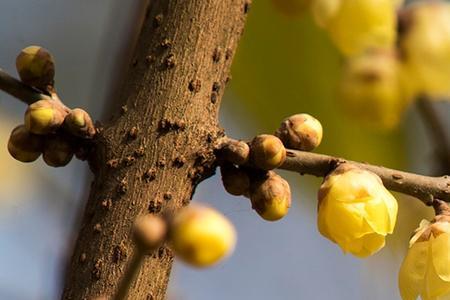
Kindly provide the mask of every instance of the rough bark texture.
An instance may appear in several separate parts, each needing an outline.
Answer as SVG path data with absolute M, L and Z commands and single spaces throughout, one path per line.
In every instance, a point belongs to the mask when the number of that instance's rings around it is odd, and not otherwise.
M 157 213 L 174 210 L 188 203 L 197 183 L 212 173 L 214 161 L 213 148 L 216 139 L 223 134 L 218 124 L 218 113 L 220 101 L 227 79 L 233 55 L 242 32 L 249 5 L 248 0 L 157 0 L 151 1 L 136 48 L 134 58 L 121 92 L 124 105 L 121 113 L 105 126 L 97 138 L 95 151 L 89 161 L 95 177 L 71 263 L 68 270 L 63 299 L 93 299 L 98 296 L 112 296 L 134 250 L 130 237 L 133 222 L 136 216 L 150 212 Z M 144 267 L 131 289 L 128 299 L 164 299 L 173 257 L 168 247 L 164 247 L 145 260 Z

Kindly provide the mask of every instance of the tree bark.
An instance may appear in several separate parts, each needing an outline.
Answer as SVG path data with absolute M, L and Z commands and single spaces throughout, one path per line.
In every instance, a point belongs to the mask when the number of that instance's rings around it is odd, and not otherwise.
M 242 32 L 249 5 L 248 0 L 155 0 L 150 2 L 132 62 L 120 94 L 124 104 L 120 113 L 101 129 L 95 141 L 94 151 L 90 154 L 89 162 L 95 176 L 72 259 L 69 265 L 62 299 L 93 299 L 97 296 L 112 296 L 135 249 L 131 240 L 132 224 L 137 216 L 149 212 L 159 214 L 176 210 L 189 202 L 197 184 L 215 171 L 215 160 L 213 150 L 216 139 L 222 136 L 223 132 L 218 123 L 218 115 L 220 100 L 227 81 L 233 55 Z M 164 245 L 153 256 L 146 258 L 140 274 L 131 288 L 128 299 L 164 299 L 173 258 L 171 251 Z

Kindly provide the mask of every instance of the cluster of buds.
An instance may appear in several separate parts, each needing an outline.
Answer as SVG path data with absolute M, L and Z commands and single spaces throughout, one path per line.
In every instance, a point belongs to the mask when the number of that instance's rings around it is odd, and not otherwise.
M 17 127 L 12 131 L 8 144 L 9 153 L 17 160 L 23 162 L 33 162 L 42 154 L 46 164 L 53 167 L 60 167 L 68 164 L 76 153 L 79 139 L 92 139 L 96 132 L 92 119 L 86 111 L 78 108 L 70 109 L 63 104 L 55 92 L 54 83 L 55 67 L 53 57 L 46 49 L 36 46 L 29 46 L 21 51 L 16 60 L 16 67 L 22 82 L 32 87 L 41 93 L 42 99 L 30 104 L 25 113 L 24 124 Z
M 220 150 L 220 155 L 224 160 L 221 165 L 222 182 L 226 191 L 235 196 L 244 196 L 249 198 L 253 209 L 264 219 L 268 221 L 275 221 L 281 219 L 287 214 L 291 204 L 291 193 L 289 183 L 272 170 L 280 167 L 286 159 L 286 147 L 297 150 L 310 151 L 317 147 L 322 139 L 322 126 L 318 120 L 307 114 L 296 114 L 284 120 L 276 131 L 274 135 L 264 134 L 256 136 L 253 140 L 247 143 L 242 141 L 227 140 Z

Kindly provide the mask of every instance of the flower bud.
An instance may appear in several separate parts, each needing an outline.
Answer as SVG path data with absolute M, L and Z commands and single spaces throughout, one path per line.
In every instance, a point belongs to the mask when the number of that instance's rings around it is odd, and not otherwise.
M 424 93 L 433 97 L 450 97 L 450 3 L 443 1 L 418 1 L 406 7 L 400 14 L 400 23 L 399 46 L 404 64 L 409 76 L 409 80 L 415 84 L 418 93 Z
M 286 151 L 280 139 L 272 135 L 263 134 L 257 136 L 251 141 L 250 148 L 250 157 L 255 166 L 264 170 L 270 170 L 281 166 L 284 161 L 286 157 Z
M 438 215 L 431 223 L 423 219 L 410 241 L 409 249 L 400 269 L 399 274 L 399 289 L 403 300 L 411 300 L 415 299 L 420 295 L 422 299 L 444 299 L 440 296 L 450 296 L 450 217 L 446 216 Z
M 244 164 L 248 161 L 250 152 L 250 149 L 247 143 L 243 142 L 244 141 L 229 140 L 221 147 L 220 152 L 221 156 L 227 161 L 233 164 L 239 165 L 243 165 Z
M 44 148 L 43 154 L 43 158 L 46 164 L 53 167 L 62 167 L 68 164 L 72 159 L 74 154 L 73 149 L 69 142 L 63 138 L 59 136 L 50 136 L 46 138 Z
M 249 191 L 250 184 L 250 180 L 248 174 L 243 170 L 230 164 L 225 164 L 220 167 L 222 179 L 223 184 L 226 191 L 231 194 L 237 196 L 244 195 L 248 195 Z
M 327 176 L 320 188 L 318 195 L 318 227 L 321 234 L 339 245 L 344 252 L 349 252 L 358 257 L 366 257 L 380 250 L 385 245 L 385 236 L 393 232 L 396 221 L 398 206 L 397 201 L 383 185 L 381 179 L 375 174 L 365 170 L 359 169 L 344 162 Z
M 151 252 L 158 247 L 164 240 L 166 236 L 167 228 L 166 222 L 162 218 L 155 215 L 147 214 L 148 215 L 138 217 L 134 225 L 134 239 L 138 247 L 143 250 L 147 252 Z
M 388 48 L 393 46 L 396 36 L 396 1 L 390 0 L 314 0 L 311 4 L 312 13 L 317 23 L 321 26 L 325 28 L 336 46 L 344 55 L 349 56 L 361 53 L 366 49 L 375 47 Z
M 55 101 L 51 100 L 39 100 L 29 106 L 25 114 L 25 125 L 28 130 L 33 133 L 43 135 L 54 132 L 60 127 L 64 120 L 66 113 L 59 103 Z
M 95 128 L 92 120 L 88 113 L 82 109 L 76 108 L 69 112 L 65 118 L 64 123 L 69 132 L 77 136 L 84 138 L 92 138 L 95 134 Z
M 250 198 L 252 204 L 252 208 L 264 219 L 268 221 L 275 221 L 281 219 L 287 214 L 291 204 L 291 194 L 288 182 L 278 175 L 271 171 L 261 178 L 257 178 L 251 183 Z
M 295 114 L 287 118 L 281 123 L 280 128 L 276 131 L 275 135 L 280 138 L 284 145 L 289 148 L 306 151 L 310 151 L 316 148 L 321 143 L 323 132 L 321 124 L 317 119 L 308 114 Z
M 53 57 L 51 55 L 46 49 L 38 46 L 30 46 L 21 50 L 16 59 L 16 68 L 22 81 L 27 84 L 38 88 L 45 91 L 49 86 L 53 86 L 54 81 L 55 69 Z
M 338 96 L 339 102 L 346 111 L 353 117 L 372 126 L 383 129 L 391 129 L 398 125 L 411 97 L 404 75 L 397 58 L 396 54 L 392 51 L 378 49 L 374 49 L 348 60 L 343 69 L 338 91 Z
M 234 250 L 236 239 L 236 233 L 232 224 L 222 214 L 211 208 L 198 205 L 191 205 L 182 209 L 175 215 L 170 228 L 169 239 L 173 250 L 177 256 L 185 262 L 196 267 L 208 267 L 214 265 L 227 256 Z
M 8 150 L 12 157 L 19 161 L 24 162 L 33 162 L 41 155 L 43 147 L 43 141 L 41 137 L 34 135 L 27 130 L 24 125 L 20 125 L 13 130 L 10 136 L 8 143 Z

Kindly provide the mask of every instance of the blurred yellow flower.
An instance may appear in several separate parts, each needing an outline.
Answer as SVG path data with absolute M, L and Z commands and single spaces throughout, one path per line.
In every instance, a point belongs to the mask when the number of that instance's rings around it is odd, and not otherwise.
M 450 3 L 443 1 L 419 1 L 410 5 L 400 13 L 400 23 L 399 46 L 404 62 L 405 71 L 408 73 L 409 79 L 415 86 L 418 93 L 424 93 L 434 97 L 448 97 L 450 94 Z
M 343 54 L 348 56 L 358 54 L 369 48 L 376 47 L 391 47 L 394 43 L 396 36 L 396 9 L 397 1 L 388 0 L 313 0 L 311 4 L 312 13 L 319 26 L 325 28 L 336 46 Z
M 410 247 L 400 269 L 399 276 L 399 283 L 400 293 L 403 300 L 414 300 L 420 295 L 423 300 L 427 300 L 450 299 L 450 228 L 449 217 L 441 216 L 437 216 L 433 223 L 423 220 L 410 241 Z
M 370 172 L 343 163 L 326 177 L 319 191 L 318 200 L 318 227 L 321 234 L 339 245 L 345 253 L 349 252 L 358 257 L 366 257 L 380 250 L 385 244 L 385 236 L 393 232 L 396 221 L 398 206 L 397 201 L 383 185 L 380 178 L 376 175 Z

